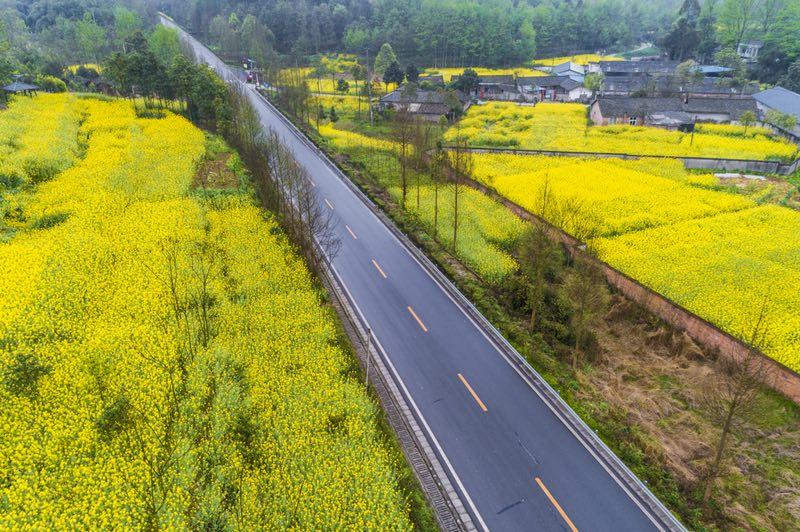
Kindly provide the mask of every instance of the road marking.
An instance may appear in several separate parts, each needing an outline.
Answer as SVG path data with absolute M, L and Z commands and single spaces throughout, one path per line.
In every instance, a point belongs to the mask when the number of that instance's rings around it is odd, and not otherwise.
M 359 239 L 357 237 L 352 230 L 348 225 L 345 225 L 346 229 L 354 240 L 355 240 Z
M 324 199 L 324 201 L 331 210 L 335 209 L 334 208 L 330 201 L 328 199 Z
M 380 266 L 375 260 L 376 259 L 372 259 L 372 263 L 379 272 L 384 279 L 388 278 L 387 277 L 387 276 Z M 412 312 L 413 314 L 413 309 Z
M 578 532 L 578 530 L 558 503 L 547 488 L 539 477 L 535 477 L 536 482 L 545 494 L 564 520 L 572 532 Z
M 407 308 L 408 310 L 417 322 L 424 332 L 428 332 L 427 328 L 412 308 L 412 307 L 408 306 Z
M 459 372 L 458 377 L 467 389 L 483 411 L 483 412 L 487 412 L 488 410 L 483 402 L 467 381 Z
M 311 185 L 312 187 L 316 187 L 316 185 L 314 181 L 310 178 L 309 177 L 308 181 Z

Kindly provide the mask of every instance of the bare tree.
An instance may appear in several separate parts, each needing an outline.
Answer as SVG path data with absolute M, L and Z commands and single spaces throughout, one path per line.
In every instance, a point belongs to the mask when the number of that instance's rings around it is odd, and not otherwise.
M 532 223 L 526 233 L 521 237 L 517 252 L 527 283 L 527 298 L 530 309 L 530 324 L 531 330 L 536 330 L 540 324 L 545 305 L 545 298 L 549 283 L 562 260 L 562 255 L 558 244 L 553 240 L 553 236 L 544 222 L 552 213 L 554 199 L 547 178 L 540 192 L 535 213 L 542 221 Z
M 450 165 L 452 177 L 453 197 L 453 252 L 457 253 L 457 240 L 460 221 L 459 216 L 459 204 L 461 189 L 464 179 L 469 179 L 473 173 L 474 164 L 472 153 L 468 151 L 468 140 L 460 132 L 460 128 L 457 123 L 457 132 L 450 159 Z
M 577 370 L 578 363 L 582 349 L 588 347 L 592 329 L 606 310 L 608 306 L 609 294 L 603 276 L 596 263 L 589 257 L 578 255 L 559 289 L 559 294 L 562 302 L 570 311 L 569 324 L 574 338 L 572 362 L 573 370 Z
M 401 194 L 402 192 L 401 205 L 402 209 L 406 210 L 407 186 L 407 182 L 409 165 L 410 160 L 409 155 L 412 145 L 412 141 L 414 133 L 414 127 L 413 118 L 407 110 L 406 106 L 402 106 L 396 111 L 392 120 L 392 136 L 397 145 L 398 151 L 398 158 L 401 168 Z
M 338 250 L 338 240 L 335 236 L 332 213 L 321 206 L 321 201 L 305 168 L 296 161 L 292 152 L 283 146 L 279 137 L 274 131 L 264 134 L 258 117 L 241 89 L 233 88 L 231 94 L 231 101 L 235 116 L 231 142 L 235 145 L 252 172 L 254 182 L 263 206 L 274 213 L 290 240 L 300 248 L 310 266 L 318 268 L 320 251 L 331 259 Z
M 430 174 L 434 192 L 434 217 L 433 222 L 434 238 L 438 238 L 439 193 L 439 190 L 442 182 L 444 169 L 447 162 L 447 153 L 443 150 L 441 141 L 438 141 L 435 153 L 431 156 L 430 170 Z
M 768 334 L 767 319 L 768 303 L 765 299 L 753 323 L 747 342 L 749 348 L 739 357 L 722 357 L 718 360 L 719 370 L 715 377 L 708 381 L 703 391 L 702 401 L 714 423 L 719 425 L 720 433 L 715 445 L 711 461 L 705 474 L 704 483 L 703 505 L 707 504 L 713 492 L 714 485 L 721 471 L 731 434 L 755 409 L 759 393 L 763 384 L 771 382 L 773 369 L 761 352 L 768 344 Z
M 418 211 L 420 207 L 420 174 L 427 169 L 427 153 L 430 148 L 431 138 L 431 123 L 420 120 L 415 120 L 412 135 L 412 142 L 413 160 L 415 169 L 416 199 L 416 207 Z

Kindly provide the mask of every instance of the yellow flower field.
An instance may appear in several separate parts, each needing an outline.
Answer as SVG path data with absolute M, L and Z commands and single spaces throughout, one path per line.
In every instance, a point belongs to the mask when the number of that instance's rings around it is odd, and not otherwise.
M 86 140 L 84 155 L 52 179 L 32 188 L 24 206 L 26 226 L 0 248 L 0 461 L 0 529 L 230 528 L 241 529 L 409 529 L 408 504 L 397 484 L 395 464 L 375 426 L 376 408 L 352 373 L 353 360 L 337 345 L 335 318 L 323 303 L 308 271 L 273 222 L 244 194 L 209 196 L 190 190 L 194 171 L 205 150 L 203 133 L 184 119 L 170 114 L 162 119 L 137 119 L 128 101 L 105 102 L 60 95 L 25 108 L 41 120 L 53 107 L 83 116 L 79 137 Z M 15 104 L 0 116 L 0 132 L 20 116 Z M 71 121 L 50 123 L 69 130 Z
M 740 210 L 753 205 L 744 197 L 696 188 L 677 180 L 637 170 L 617 159 L 586 160 L 577 158 L 562 158 L 555 164 L 536 170 L 527 169 L 519 171 L 513 168 L 513 155 L 477 154 L 476 159 L 475 178 L 492 187 L 504 196 L 533 212 L 537 210 L 543 188 L 546 183 L 553 195 L 563 201 L 570 201 L 580 206 L 585 215 L 595 220 L 600 235 L 611 236 L 724 212 Z M 535 157 L 533 161 L 523 161 L 526 167 L 546 157 Z M 527 160 L 528 156 L 515 156 Z
M 21 97 L 15 98 L 13 105 L 3 113 L 3 118 L 0 122 L 0 191 L 4 188 L 13 188 L 33 182 L 46 180 L 73 164 L 79 150 L 77 133 L 81 117 L 81 111 L 68 103 L 59 95 L 43 94 L 35 98 Z
M 446 133 L 445 139 L 451 141 L 459 135 L 464 137 L 474 146 L 587 152 L 624 153 L 636 155 L 715 157 L 738 159 L 777 160 L 790 160 L 797 156 L 797 146 L 779 137 L 773 137 L 762 128 L 750 128 L 745 132 L 741 125 L 701 124 L 695 135 L 653 127 L 621 125 L 588 126 L 586 106 L 579 104 L 553 103 L 541 103 L 534 106 L 521 106 L 506 102 L 491 102 L 484 105 L 472 106 L 463 119 Z
M 586 65 L 589 63 L 603 61 L 621 61 L 625 59 L 619 56 L 591 54 L 577 54 L 570 56 L 564 56 L 549 58 L 541 58 L 532 60 L 534 65 L 551 66 L 555 66 L 570 61 L 582 65 Z
M 800 371 L 800 290 L 800 212 L 777 206 L 759 206 L 746 196 L 707 189 L 717 183 L 715 176 L 688 174 L 678 160 L 662 159 L 630 160 L 532 156 L 504 154 L 477 154 L 475 158 L 475 177 L 533 213 L 541 212 L 541 198 L 546 185 L 554 202 L 577 216 L 565 216 L 562 208 L 552 207 L 544 213 L 546 218 L 571 233 L 582 231 L 596 236 L 592 243 L 603 260 L 737 337 L 746 339 L 756 313 L 766 300 L 768 304 L 769 344 L 764 348 L 767 354 L 796 371 Z
M 442 75 L 445 82 L 449 82 L 453 76 L 461 75 L 466 68 L 472 68 L 479 76 L 502 75 L 513 75 L 517 77 L 547 76 L 547 72 L 536 69 L 526 67 L 508 68 L 501 68 L 497 69 L 480 67 L 462 67 L 458 68 L 428 68 L 424 70 L 422 76 L 433 75 Z

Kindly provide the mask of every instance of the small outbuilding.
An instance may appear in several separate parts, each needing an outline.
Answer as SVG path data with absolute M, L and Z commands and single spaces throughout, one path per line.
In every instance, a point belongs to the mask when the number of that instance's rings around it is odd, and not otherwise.
M 9 95 L 15 94 L 13 95 L 20 94 L 30 96 L 34 95 L 39 89 L 39 87 L 35 85 L 26 83 L 17 80 L 2 87 L 2 90 L 7 99 Z

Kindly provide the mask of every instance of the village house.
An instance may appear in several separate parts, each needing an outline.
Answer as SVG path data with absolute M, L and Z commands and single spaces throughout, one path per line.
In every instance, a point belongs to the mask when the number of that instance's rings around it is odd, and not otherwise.
M 737 53 L 746 63 L 755 63 L 758 59 L 759 50 L 764 46 L 761 41 L 746 41 L 738 44 Z
M 763 116 L 770 111 L 775 111 L 796 117 L 797 123 L 792 130 L 779 129 L 779 131 L 791 139 L 794 143 L 800 143 L 800 95 L 794 92 L 779 86 L 762 91 L 754 95 L 753 97 L 759 110 Z
M 577 101 L 590 97 L 590 92 L 584 88 L 581 82 L 567 75 L 555 76 L 523 77 L 517 78 L 517 84 L 521 93 L 524 97 L 526 101 Z
M 724 77 L 705 77 L 700 80 L 684 84 L 673 75 L 653 75 L 641 73 L 636 75 L 624 76 L 612 76 L 604 78 L 599 94 L 610 96 L 628 96 L 632 95 L 645 96 L 687 94 L 691 97 L 707 97 L 718 98 L 722 97 L 739 98 L 749 98 L 759 90 L 758 83 L 748 83 L 741 87 L 731 86 Z
M 635 61 L 637 60 L 621 61 L 599 61 L 593 71 L 602 72 L 605 77 L 624 76 L 630 76 L 638 74 L 648 74 L 652 75 L 661 74 L 672 74 L 675 70 L 679 63 L 678 61 L 666 60 L 658 59 L 660 60 Z
M 670 129 L 689 129 L 694 122 L 732 123 L 737 122 L 743 113 L 750 111 L 757 115 L 757 108 L 755 100 L 751 98 L 694 98 L 683 96 L 655 97 L 600 96 L 591 104 L 590 117 L 594 125 L 609 125 L 618 124 L 655 126 Z
M 570 61 L 555 66 L 548 69 L 553 76 L 568 76 L 582 83 L 586 73 L 585 67 L 576 63 Z
M 406 111 L 415 118 L 431 122 L 439 122 L 443 117 L 449 120 L 455 117 L 454 103 L 461 106 L 464 111 L 470 106 L 470 99 L 461 91 L 454 91 L 450 93 L 440 90 L 433 91 L 427 90 L 408 91 L 405 87 L 401 87 L 380 98 L 378 105 L 379 111 L 391 110 Z M 451 101 L 453 96 L 456 101 Z
M 428 84 L 432 86 L 444 87 L 445 83 L 443 75 L 428 75 L 426 76 L 420 76 L 417 80 L 417 84 L 421 86 L 424 84 Z
M 478 86 L 473 95 L 482 100 L 520 101 L 523 99 L 521 93 L 519 92 L 515 78 L 513 74 L 507 75 L 494 75 L 480 76 Z

